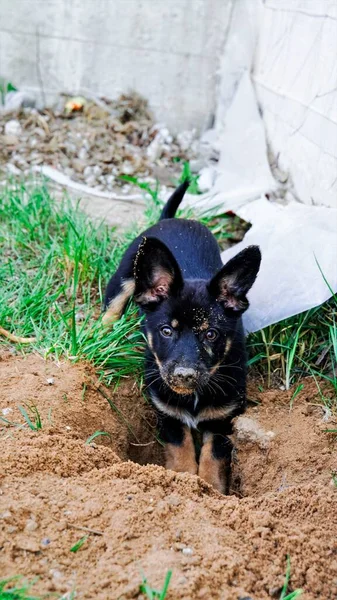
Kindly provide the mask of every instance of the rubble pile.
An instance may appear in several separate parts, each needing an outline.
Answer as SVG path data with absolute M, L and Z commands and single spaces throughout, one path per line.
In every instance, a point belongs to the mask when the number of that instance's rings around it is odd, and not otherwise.
M 122 95 L 115 101 L 104 99 L 67 98 L 61 97 L 57 107 L 38 110 L 32 106 L 20 107 L 10 112 L 6 111 L 0 112 L 0 178 L 11 175 L 28 175 L 33 169 L 43 165 L 49 165 L 75 181 L 102 190 L 109 191 L 124 184 L 119 177 L 125 175 L 151 180 L 160 177 L 160 172 L 165 173 L 166 183 L 174 184 L 181 171 L 181 162 L 198 157 L 198 144 L 195 131 L 180 132 L 175 138 L 165 126 L 154 122 L 146 100 L 134 92 L 128 95 Z

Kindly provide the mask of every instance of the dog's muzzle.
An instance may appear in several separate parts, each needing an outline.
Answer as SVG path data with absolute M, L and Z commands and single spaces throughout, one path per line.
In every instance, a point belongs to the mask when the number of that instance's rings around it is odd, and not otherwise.
M 198 371 L 192 367 L 176 366 L 172 371 L 168 372 L 164 378 L 166 382 L 173 391 L 179 394 L 185 395 L 189 395 L 195 391 L 202 383 L 206 383 L 205 378 L 205 374 L 204 376 Z M 206 378 L 208 381 L 208 376 Z
M 176 367 L 173 372 L 170 378 L 172 383 L 178 387 L 194 389 L 197 383 L 198 374 L 196 370 L 192 368 L 182 367 Z

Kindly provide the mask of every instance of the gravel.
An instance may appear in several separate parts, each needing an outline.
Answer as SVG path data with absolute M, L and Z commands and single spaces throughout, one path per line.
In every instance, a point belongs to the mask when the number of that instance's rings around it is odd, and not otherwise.
M 27 106 L 11 113 L 0 113 L 0 175 L 2 179 L 11 175 L 28 175 L 34 167 L 48 164 L 78 182 L 107 192 L 125 184 L 118 178 L 122 175 L 139 177 L 143 180 L 152 181 L 162 173 L 174 186 L 181 169 L 179 162 L 187 160 L 198 161 L 199 146 L 195 131 L 180 132 L 175 138 L 165 125 L 155 123 L 145 100 L 136 94 L 122 95 L 115 102 L 104 99 L 85 101 L 80 111 L 70 112 L 66 108 L 68 98 L 61 97 L 57 109 L 38 110 Z

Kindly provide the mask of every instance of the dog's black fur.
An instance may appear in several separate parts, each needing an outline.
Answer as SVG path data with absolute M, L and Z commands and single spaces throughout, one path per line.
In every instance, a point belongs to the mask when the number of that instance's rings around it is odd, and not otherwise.
M 219 248 L 215 238 L 205 226 L 195 221 L 173 218 L 188 186 L 186 181 L 172 195 L 163 210 L 159 222 L 135 239 L 124 255 L 117 271 L 110 280 L 106 292 L 104 321 L 110 323 L 121 315 L 132 293 L 144 317 L 143 325 L 148 344 L 146 351 L 145 379 L 149 395 L 159 416 L 160 436 L 166 444 L 167 467 L 176 470 L 197 473 L 221 491 L 226 492 L 232 445 L 227 436 L 232 432 L 232 418 L 246 410 L 246 354 L 241 315 L 248 307 L 247 293 L 254 281 L 259 269 L 261 257 L 259 248 L 253 245 L 239 253 L 224 266 L 221 261 Z M 191 431 L 198 430 L 202 436 L 202 447 L 198 457 Z

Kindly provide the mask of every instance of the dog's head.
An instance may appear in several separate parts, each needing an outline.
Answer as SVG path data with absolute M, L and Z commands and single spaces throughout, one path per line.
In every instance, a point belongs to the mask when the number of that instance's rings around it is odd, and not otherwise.
M 233 258 L 210 280 L 184 280 L 176 260 L 166 246 L 156 238 L 144 238 L 138 250 L 134 265 L 135 289 L 135 300 L 146 314 L 145 327 L 148 344 L 157 364 L 162 378 L 174 392 L 184 395 L 189 395 L 207 385 L 210 379 L 224 361 L 230 350 L 238 319 L 249 306 L 246 294 L 253 284 L 259 269 L 261 258 L 260 249 L 256 246 L 248 247 Z

